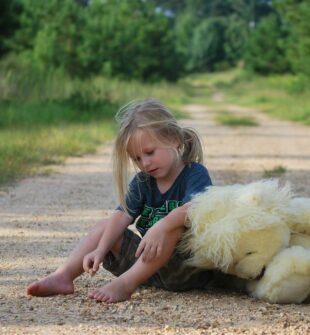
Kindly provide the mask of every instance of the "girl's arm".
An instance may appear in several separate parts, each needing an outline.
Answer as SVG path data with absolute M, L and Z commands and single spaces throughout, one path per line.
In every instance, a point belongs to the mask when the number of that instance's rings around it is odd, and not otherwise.
M 84 271 L 92 274 L 96 273 L 99 268 L 100 263 L 103 261 L 106 255 L 112 248 L 115 244 L 121 237 L 128 226 L 133 222 L 133 218 L 126 213 L 120 210 L 115 210 L 109 218 L 101 238 L 98 243 L 97 248 L 92 252 L 88 254 L 84 257 L 83 264 Z
M 143 261 L 151 261 L 155 258 L 159 257 L 161 254 L 165 243 L 169 243 L 169 234 L 175 231 L 179 230 L 180 236 L 184 232 L 187 215 L 187 211 L 190 203 L 187 203 L 175 209 L 171 212 L 165 217 L 159 221 L 152 227 L 150 228 L 141 241 L 138 248 L 136 253 L 136 257 L 142 256 Z

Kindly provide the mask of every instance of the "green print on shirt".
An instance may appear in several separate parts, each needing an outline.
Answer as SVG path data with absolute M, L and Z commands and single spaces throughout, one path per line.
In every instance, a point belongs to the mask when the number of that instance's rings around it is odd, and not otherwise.
M 140 217 L 137 222 L 136 226 L 140 231 L 140 229 L 146 231 L 161 219 L 168 215 L 171 211 L 178 207 L 182 205 L 182 201 L 172 200 L 168 200 L 159 208 L 153 208 L 145 205 L 145 206 L 142 211 L 142 213 Z

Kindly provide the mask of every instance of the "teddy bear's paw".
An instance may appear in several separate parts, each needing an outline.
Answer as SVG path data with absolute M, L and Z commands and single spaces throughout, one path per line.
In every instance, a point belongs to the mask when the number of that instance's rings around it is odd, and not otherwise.
M 263 277 L 259 280 L 248 283 L 248 290 L 251 295 L 257 298 L 274 303 L 301 303 L 309 296 L 310 292 L 310 250 L 299 246 L 293 246 L 283 250 L 277 255 L 274 258 L 267 267 Z
M 234 263 L 229 269 L 229 273 L 233 274 L 241 278 L 253 280 L 262 275 L 263 270 L 279 252 L 280 250 L 289 245 L 290 231 L 285 225 L 279 225 L 277 226 L 273 226 L 263 229 L 250 231 L 239 235 L 239 238 L 236 244 L 237 246 L 234 251 L 233 256 Z
M 286 219 L 288 225 L 292 231 L 305 234 L 310 235 L 310 198 L 297 197 L 290 200 L 289 205 L 287 211 L 287 215 Z
M 235 275 L 240 278 L 251 280 L 253 280 L 261 276 L 264 271 L 265 267 L 265 259 L 259 256 L 261 256 L 261 255 L 255 252 L 251 253 L 250 253 L 239 262 L 230 268 L 228 272 L 231 274 Z

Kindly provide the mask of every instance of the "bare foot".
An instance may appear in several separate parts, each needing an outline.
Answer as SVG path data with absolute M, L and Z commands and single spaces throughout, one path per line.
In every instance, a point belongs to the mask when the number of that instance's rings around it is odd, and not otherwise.
M 122 278 L 118 277 L 109 283 L 104 286 L 93 291 L 88 294 L 88 297 L 95 300 L 100 301 L 107 303 L 114 303 L 126 300 L 129 300 L 134 290 L 134 288 L 129 287 L 129 286 L 126 281 L 125 282 Z
M 63 274 L 54 272 L 46 277 L 42 278 L 41 280 L 34 282 L 27 286 L 26 291 L 27 295 L 37 296 L 41 296 L 41 297 L 59 294 L 72 294 L 74 291 L 74 286 L 72 280 Z

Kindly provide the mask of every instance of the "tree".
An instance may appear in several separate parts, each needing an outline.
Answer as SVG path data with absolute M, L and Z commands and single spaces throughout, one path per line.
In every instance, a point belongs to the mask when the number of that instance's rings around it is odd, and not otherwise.
M 185 71 L 202 71 L 215 69 L 223 64 L 227 66 L 236 64 L 243 55 L 245 44 L 248 38 L 250 23 L 253 19 L 251 1 L 249 5 L 247 0 L 215 0 L 211 1 L 197 0 L 190 0 L 185 3 L 182 13 L 179 7 L 175 19 L 176 50 L 185 64 Z
M 14 33 L 19 27 L 18 20 L 18 15 L 20 14 L 21 8 L 20 3 L 15 0 L 2 0 L 0 3 L 0 10 L 1 14 L 0 19 L 0 58 L 6 53 L 10 51 L 10 46 L 8 42 Z
M 211 18 L 202 21 L 200 25 L 198 25 L 194 31 L 191 48 L 190 69 L 197 71 L 213 70 L 216 63 L 219 63 L 225 60 L 224 44 L 225 24 L 224 20 L 221 18 Z
M 264 74 L 285 72 L 289 70 L 289 64 L 285 54 L 286 42 L 285 44 L 287 33 L 281 22 L 280 18 L 274 14 L 272 14 L 261 20 L 255 29 L 251 34 L 248 43 L 245 56 L 246 67 L 256 72 Z
M 310 27 L 309 23 L 310 13 L 310 0 L 283 0 L 281 1 L 275 1 L 275 7 L 279 12 L 284 21 L 284 23 L 289 31 L 288 43 L 287 44 L 287 56 L 294 70 L 309 77 L 310 75 Z
M 37 66 L 43 69 L 49 67 L 62 68 L 71 75 L 79 74 L 79 68 L 77 50 L 77 46 L 80 41 L 81 36 L 80 29 L 83 25 L 82 7 L 72 0 L 63 1 L 61 0 L 52 0 L 45 2 L 30 0 L 21 0 L 22 9 L 19 20 L 20 29 L 15 32 L 14 36 L 10 41 L 10 46 L 12 50 L 22 56 L 26 54 Z
M 47 2 L 32 0 L 20 0 L 24 8 L 19 18 L 20 28 L 11 41 L 12 50 L 31 59 L 33 63 L 42 69 L 53 68 L 61 68 L 70 75 L 84 77 L 96 74 L 101 74 L 148 80 L 152 80 L 157 78 L 176 79 L 180 72 L 180 63 L 175 51 L 173 32 L 170 28 L 171 22 L 165 14 L 157 10 L 152 3 L 142 0 L 95 0 L 91 1 L 81 0 L 51 0 Z
M 79 53 L 81 61 L 86 72 L 95 73 L 102 73 L 112 75 L 119 75 L 126 78 L 152 79 L 159 78 L 174 79 L 179 75 L 180 65 L 175 51 L 173 33 L 169 28 L 170 23 L 169 18 L 160 11 L 156 11 L 156 9 L 152 3 L 141 0 L 128 1 L 118 0 L 108 0 L 104 2 L 97 0 L 93 0 L 86 10 L 86 22 L 83 30 Z
M 247 22 L 237 15 L 234 14 L 229 16 L 226 22 L 225 32 L 224 39 L 224 48 L 225 58 L 227 62 L 231 65 L 235 65 L 243 56 L 245 51 L 245 47 L 248 39 L 249 33 L 249 27 Z

